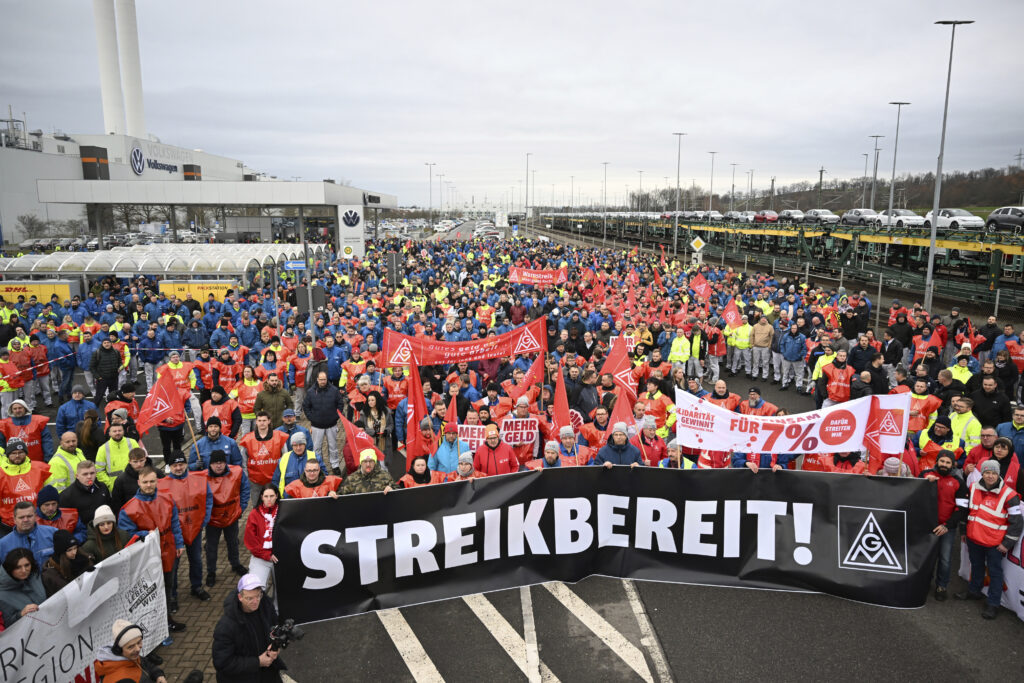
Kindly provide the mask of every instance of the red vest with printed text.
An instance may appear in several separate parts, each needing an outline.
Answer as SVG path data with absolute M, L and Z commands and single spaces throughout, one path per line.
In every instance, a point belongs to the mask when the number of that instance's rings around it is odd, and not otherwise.
M 49 422 L 49 418 L 39 415 L 31 415 L 29 424 L 24 426 L 15 425 L 12 418 L 6 418 L 0 421 L 0 432 L 4 435 L 5 439 L 18 438 L 24 441 L 26 445 L 29 459 L 38 462 L 44 462 L 44 456 L 41 444 L 41 436 Z
M 157 485 L 159 491 L 167 492 L 178 507 L 179 520 L 185 544 L 189 545 L 198 537 L 202 530 L 206 510 L 207 480 L 207 471 L 190 471 L 184 479 L 179 479 L 172 476 L 167 476 L 159 479 Z
M 213 495 L 213 507 L 209 525 L 218 528 L 226 528 L 238 520 L 241 515 L 241 508 L 240 499 L 242 472 L 240 468 L 228 466 L 230 470 L 222 476 L 212 476 L 207 479 Z
M 155 498 L 151 501 L 144 501 L 134 496 L 121 509 L 133 522 L 139 530 L 150 531 L 159 531 L 160 537 L 162 568 L 164 573 L 172 571 L 176 557 L 176 546 L 172 528 L 174 502 L 169 492 L 158 490 Z

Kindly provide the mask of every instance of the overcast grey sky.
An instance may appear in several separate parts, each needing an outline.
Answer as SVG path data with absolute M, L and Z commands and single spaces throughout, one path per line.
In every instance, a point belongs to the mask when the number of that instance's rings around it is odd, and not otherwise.
M 636 187 L 642 169 L 644 187 L 675 185 L 676 146 L 672 131 L 683 132 L 682 179 L 708 187 L 711 151 L 716 151 L 715 189 L 727 192 L 732 162 L 737 163 L 737 186 L 752 167 L 756 186 L 815 179 L 822 164 L 834 178 L 860 177 L 871 134 L 883 134 L 880 175 L 889 175 L 896 114 L 890 100 L 905 100 L 897 173 L 934 170 L 938 148 L 950 31 L 933 20 L 974 18 L 978 23 L 957 29 L 945 169 L 1007 166 L 1024 143 L 1024 0 L 862 0 L 854 4 L 815 0 L 675 2 L 388 2 L 137 0 L 147 127 L 164 142 L 234 157 L 278 177 L 350 179 L 358 187 L 398 194 L 401 204 L 427 203 L 427 162 L 455 183 L 461 198 L 495 199 L 515 188 L 518 204 L 528 151 L 541 204 L 567 197 L 571 175 L 585 196 L 599 198 L 603 161 L 608 161 L 609 201 Z M 92 6 L 87 0 L 3 1 L 0 34 L 0 103 L 28 113 L 29 127 L 93 133 L 103 130 Z

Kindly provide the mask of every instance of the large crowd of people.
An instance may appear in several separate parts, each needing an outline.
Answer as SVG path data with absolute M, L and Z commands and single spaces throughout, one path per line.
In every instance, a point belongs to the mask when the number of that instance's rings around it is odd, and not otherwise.
M 692 266 L 661 255 L 519 239 L 506 241 L 370 242 L 364 259 L 327 258 L 314 264 L 312 282 L 282 281 L 205 299 L 168 295 L 147 278 L 100 280 L 83 297 L 6 300 L 0 309 L 0 608 L 8 626 L 73 578 L 150 531 L 160 531 L 169 613 L 177 612 L 179 566 L 187 560 L 190 597 L 209 601 L 222 536 L 232 572 L 253 576 L 243 591 L 270 588 L 274 556 L 271 540 L 279 500 L 394 490 L 528 470 L 570 466 L 781 469 L 928 478 L 938 485 L 940 550 L 934 598 L 946 599 L 954 540 L 965 534 L 973 572 L 963 599 L 978 599 L 986 566 L 991 580 L 983 616 L 993 618 L 1000 598 L 999 560 L 1021 535 L 1020 467 L 1024 452 L 1024 403 L 1020 402 L 1024 349 L 1013 325 L 969 319 L 958 310 L 926 311 L 919 302 L 891 300 L 874 329 L 880 303 L 861 293 L 711 265 Z M 745 415 L 767 416 L 831 406 L 871 394 L 910 393 L 910 430 L 903 455 L 872 463 L 863 453 L 757 454 L 687 448 L 673 439 L 676 389 Z M 503 334 L 540 318 L 546 322 L 547 352 L 441 365 L 393 366 L 382 354 L 384 330 L 452 343 Z M 141 396 L 166 376 L 180 394 L 185 411 L 156 425 L 162 458 L 154 461 L 138 428 Z M 566 269 L 569 281 L 546 287 L 510 282 L 510 268 Z M 631 369 L 627 381 L 606 371 L 604 364 L 615 344 L 625 344 Z M 307 284 L 324 286 L 327 305 L 309 315 L 296 305 Z M 504 423 L 535 417 L 534 438 L 505 443 Z M 563 390 L 573 417 L 571 427 L 553 420 L 555 397 Z M 795 391 L 783 406 L 764 400 L 762 386 Z M 401 271 L 389 280 L 386 254 L 403 255 Z M 460 436 L 459 425 L 481 427 L 479 442 Z M 409 386 L 422 386 L 426 411 L 421 414 Z M 243 565 L 240 542 L 250 551 L 249 567 Z M 43 406 L 57 409 L 52 425 Z M 186 628 L 170 617 L 171 632 Z

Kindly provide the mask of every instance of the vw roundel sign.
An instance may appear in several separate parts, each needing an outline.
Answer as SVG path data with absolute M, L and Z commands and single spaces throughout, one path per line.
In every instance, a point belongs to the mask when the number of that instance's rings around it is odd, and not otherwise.
M 140 146 L 134 146 L 130 154 L 130 164 L 133 171 L 136 175 L 142 175 L 145 169 L 145 158 Z
M 343 213 L 342 220 L 345 225 L 349 227 L 356 227 L 360 222 L 361 218 L 358 212 L 354 210 L 350 210 Z

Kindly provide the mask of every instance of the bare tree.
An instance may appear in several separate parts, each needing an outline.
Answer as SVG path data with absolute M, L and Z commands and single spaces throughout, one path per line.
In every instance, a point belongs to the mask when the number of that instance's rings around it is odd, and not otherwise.
M 27 239 L 38 239 L 46 236 L 50 229 L 51 225 L 34 214 L 24 214 L 17 217 L 18 224 Z

